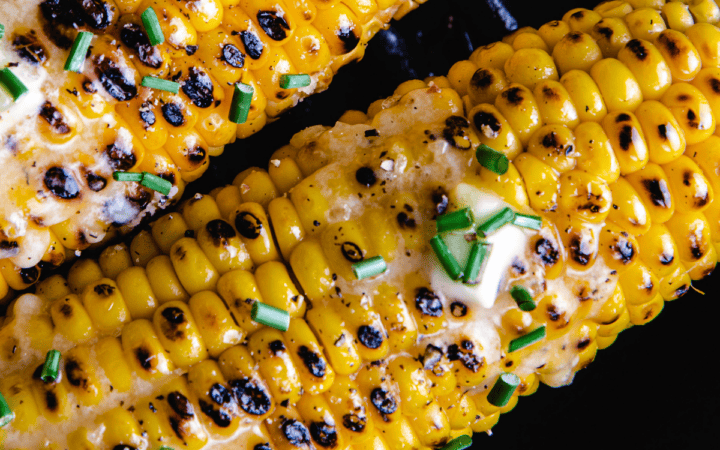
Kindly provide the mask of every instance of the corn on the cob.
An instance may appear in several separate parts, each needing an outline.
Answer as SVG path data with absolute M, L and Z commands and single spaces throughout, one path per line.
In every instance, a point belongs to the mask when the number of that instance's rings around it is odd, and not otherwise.
M 55 267 L 64 261 L 66 251 L 83 250 L 119 226 L 126 232 L 144 216 L 179 199 L 186 183 L 199 177 L 208 167 L 209 157 L 222 153 L 224 145 L 251 134 L 308 95 L 326 89 L 339 67 L 363 56 L 368 40 L 394 16 L 400 17 L 421 3 L 414 0 L 345 0 L 341 2 L 320 0 L 182 0 L 92 0 L 3 1 L 0 12 L 6 35 L 0 46 L 12 70 L 31 90 L 15 102 L 5 103 L 5 88 L 0 86 L 0 127 L 3 176 L 0 182 L 0 259 L 9 271 Z M 113 182 L 113 171 L 151 172 L 173 183 L 167 195 L 134 183 Z M 69 46 L 80 32 L 94 32 L 92 44 L 79 73 L 62 70 Z M 246 122 L 236 126 L 229 118 L 233 87 L 238 82 L 255 88 Z M 152 46 L 141 16 L 149 7 L 157 14 L 165 42 Z M 308 74 L 312 80 L 308 87 L 281 89 L 278 81 L 282 74 Z M 177 83 L 177 93 L 144 87 L 147 76 Z M 0 281 L 0 297 L 5 297 L 7 285 Z M 27 285 L 14 283 L 13 290 Z
M 267 169 L 243 171 L 232 185 L 192 199 L 136 236 L 130 244 L 107 249 L 98 261 L 79 260 L 65 280 L 56 276 L 39 284 L 37 295 L 17 298 L 2 329 L 3 391 L 16 411 L 8 442 L 44 442 L 36 424 L 64 420 L 71 397 L 99 424 L 72 431 L 76 423 L 60 422 L 73 448 L 151 447 L 157 445 L 223 448 L 229 435 L 255 449 L 268 448 L 428 448 L 463 433 L 485 431 L 542 381 L 553 386 L 567 383 L 625 328 L 650 322 L 668 301 L 685 294 L 692 279 L 704 278 L 716 265 L 718 240 L 714 195 L 718 187 L 714 106 L 712 55 L 705 55 L 695 79 L 652 81 L 636 76 L 632 55 L 652 55 L 651 41 L 627 40 L 612 62 L 597 61 L 584 71 L 545 59 L 544 75 L 524 72 L 527 55 L 512 46 L 525 32 L 480 50 L 443 77 L 402 84 L 392 98 L 372 105 L 367 115 L 349 112 L 335 128 L 315 127 L 303 132 L 274 154 Z M 542 215 L 542 228 L 536 233 L 505 226 L 497 238 L 495 256 L 509 235 L 521 249 L 494 270 L 504 273 L 499 296 L 463 292 L 464 286 L 450 280 L 428 252 L 436 216 L 471 205 L 479 217 L 502 206 Z M 66 378 L 44 385 L 25 376 L 51 346 L 64 350 Z M 603 15 L 627 14 L 628 3 L 613 2 L 566 16 L 567 30 L 592 30 Z M 286 333 L 265 327 L 250 319 L 250 306 L 257 301 L 284 309 L 293 317 Z M 482 143 L 505 153 L 513 162 L 502 176 L 480 166 L 470 151 Z M 501 372 L 517 372 L 523 382 L 507 404 L 498 408 L 487 396 Z M 356 282 L 351 264 L 377 254 L 388 262 L 388 272 L 376 278 Z M 478 104 L 471 93 L 486 74 L 506 79 L 505 86 Z M 518 284 L 532 291 L 536 308 L 529 313 L 520 309 L 508 292 Z M 544 327 L 545 339 L 512 353 L 508 346 Z M 716 48 L 709 33 L 694 33 L 686 30 L 692 47 Z M 661 55 L 653 64 L 688 66 L 677 54 L 672 62 Z M 538 34 L 549 51 L 563 41 Z M 133 407 L 113 409 L 122 398 Z M 541 42 L 524 37 L 519 44 Z M 601 51 L 616 53 L 609 43 Z

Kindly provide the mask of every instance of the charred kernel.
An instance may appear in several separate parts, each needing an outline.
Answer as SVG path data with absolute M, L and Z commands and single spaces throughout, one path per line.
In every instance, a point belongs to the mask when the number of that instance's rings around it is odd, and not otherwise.
M 434 205 L 435 213 L 439 215 L 445 213 L 449 204 L 449 198 L 446 191 L 441 187 L 439 187 L 433 191 L 432 196 L 432 201 Z
M 263 43 L 255 33 L 248 31 L 244 31 L 240 33 L 240 37 L 245 47 L 246 52 L 249 57 L 255 60 L 259 59 L 262 55 L 264 48 Z
M 40 272 L 37 267 L 30 267 L 26 268 L 20 269 L 19 274 L 21 279 L 24 284 L 34 284 L 39 280 Z
M 443 131 L 443 138 L 454 147 L 461 150 L 468 150 L 472 148 L 472 143 L 469 137 L 468 132 L 471 124 L 464 117 L 458 116 L 450 116 L 445 122 L 446 126 Z
M 269 444 L 270 443 L 259 443 L 261 444 L 256 444 L 253 448 L 253 450 L 272 450 L 272 449 Z
M 345 258 L 347 260 L 354 263 L 361 261 L 365 258 L 364 257 L 362 249 L 356 244 L 351 242 L 344 242 L 341 246 L 341 252 Z
M 480 111 L 473 116 L 473 121 L 475 125 L 478 130 L 482 130 L 486 137 L 491 138 L 497 137 L 497 136 L 501 129 L 501 125 L 497 118 L 492 114 L 482 111 Z
M 152 367 L 152 362 L 155 358 L 155 356 L 151 354 L 149 350 L 144 347 L 138 347 L 135 351 L 135 356 L 137 360 L 141 367 L 145 370 L 150 370 Z
M 156 124 L 156 117 L 153 111 L 149 110 L 145 110 L 141 109 L 139 114 L 141 119 L 144 124 L 146 129 Z
M 207 151 L 202 147 L 198 145 L 193 147 L 186 149 L 186 155 L 189 161 L 196 163 L 199 163 L 205 160 L 207 153 Z
M 283 352 L 287 349 L 286 348 L 283 342 L 279 340 L 275 340 L 275 341 L 270 342 L 268 346 L 272 353 L 276 355 L 279 353 Z
M 346 54 L 352 51 L 356 48 L 360 41 L 360 37 L 357 33 L 356 27 L 352 24 L 343 24 L 336 32 L 336 36 L 342 41 Z
M 585 241 L 579 237 L 575 236 L 571 238 L 569 245 L 570 252 L 572 259 L 581 265 L 585 266 L 591 261 L 592 257 L 592 249 L 590 245 Z
M 464 317 L 466 314 L 467 316 L 468 308 L 464 303 L 457 301 L 453 301 L 450 306 L 451 314 L 455 317 Z
M 289 419 L 284 421 L 281 427 L 284 434 L 290 444 L 299 447 L 310 443 L 310 434 L 306 426 L 302 423 L 294 419 Z
M 170 102 L 162 105 L 161 109 L 163 116 L 169 124 L 175 127 L 180 127 L 185 123 L 185 119 L 182 107 L 174 102 Z
M 319 354 L 311 350 L 304 345 L 299 347 L 297 353 L 307 368 L 314 377 L 323 378 L 326 372 L 326 362 Z
M 172 410 L 182 418 L 192 418 L 195 414 L 193 406 L 188 399 L 184 395 L 179 392 L 173 392 L 167 395 L 167 401 Z
M 90 171 L 86 176 L 86 181 L 89 189 L 95 192 L 99 192 L 105 188 L 107 184 L 107 180 L 103 177 L 95 174 Z
M 193 104 L 194 104 L 200 108 L 207 108 L 213 104 L 214 100 L 214 87 L 209 75 L 202 70 L 195 67 L 191 67 L 188 72 L 188 76 L 184 81 L 181 88 L 184 93 L 189 97 Z
M 120 39 L 126 46 L 135 51 L 139 59 L 142 64 L 153 69 L 159 69 L 163 63 L 162 55 L 160 49 L 151 45 L 150 41 L 143 27 L 134 23 L 129 23 L 124 25 L 120 33 Z
M 46 171 L 44 178 L 44 183 L 47 189 L 54 195 L 62 199 L 73 199 L 78 197 L 80 193 L 80 190 L 72 174 L 61 167 L 52 167 Z
M 206 229 L 213 241 L 214 245 L 219 247 L 228 245 L 228 240 L 237 236 L 237 234 L 230 224 L 220 219 L 216 219 L 207 223 Z
M 75 28 L 84 25 L 84 21 L 79 12 L 77 4 L 72 0 L 44 0 L 40 5 L 41 11 L 44 17 L 52 24 L 59 24 Z
M 484 364 L 484 360 L 482 357 L 478 358 L 471 350 L 475 347 L 466 345 L 469 344 L 473 344 L 469 341 L 463 341 L 461 345 L 453 344 L 448 346 L 447 353 L 448 360 L 453 361 L 458 361 L 462 362 L 463 366 L 474 373 L 477 373 Z
M 115 12 L 115 6 L 110 2 L 103 0 L 83 0 L 78 2 L 83 19 L 89 26 L 98 30 L 105 30 L 110 25 Z
M 667 208 L 671 207 L 672 197 L 667 184 L 664 179 L 646 179 L 642 180 L 642 184 L 650 196 L 652 203 L 657 206 Z
M 87 389 L 89 381 L 85 375 L 85 373 L 82 369 L 79 364 L 75 359 L 71 358 L 65 358 L 64 364 L 66 375 L 68 381 L 72 386 L 79 387 L 83 389 Z
M 199 46 L 195 45 L 189 45 L 185 47 L 185 51 L 188 56 L 191 56 L 195 54 L 199 48 Z
M 12 42 L 14 49 L 20 58 L 33 65 L 39 65 L 44 63 L 47 59 L 47 53 L 45 49 L 38 39 L 35 31 L 31 30 L 30 32 L 24 35 L 15 35 Z
M 117 66 L 117 64 L 105 55 L 95 58 L 95 72 L 99 80 L 107 92 L 115 99 L 122 102 L 131 100 L 137 96 L 137 87 L 133 78 L 126 78 L 126 72 Z
M 441 317 L 443 314 L 443 306 L 439 297 L 432 291 L 425 287 L 422 287 L 417 290 L 415 297 L 415 303 L 416 307 L 422 314 L 434 317 Z
M 323 447 L 334 447 L 337 445 L 338 437 L 335 427 L 324 422 L 313 422 L 310 426 L 310 434 L 317 444 Z
M 397 221 L 401 228 L 406 229 L 413 229 L 416 227 L 416 223 L 415 219 L 411 217 L 405 212 L 400 212 L 397 216 Z
M 259 11 L 257 14 L 257 19 L 260 26 L 270 38 L 277 41 L 281 41 L 287 37 L 287 32 L 290 28 L 284 17 L 280 15 L 275 11 Z
M 221 384 L 215 382 L 210 388 L 208 392 L 208 396 L 217 404 L 221 406 L 223 405 L 230 404 L 233 400 L 231 392 Z
M 269 396 L 262 387 L 256 382 L 248 378 L 243 378 L 238 380 L 234 380 L 229 383 L 231 391 L 237 402 L 244 411 L 252 415 L 262 415 L 268 412 L 271 406 L 271 400 Z
M 433 371 L 438 367 L 438 363 L 442 360 L 444 353 L 440 348 L 435 346 L 431 344 L 428 344 L 423 355 L 422 354 L 420 359 L 423 364 L 423 369 Z
M 380 413 L 386 415 L 392 414 L 397 411 L 397 403 L 395 399 L 392 394 L 382 388 L 379 387 L 372 390 L 370 397 L 371 403 L 375 406 Z
M 235 46 L 231 44 L 227 44 L 223 46 L 222 53 L 222 60 L 226 62 L 230 65 L 236 68 L 243 68 L 244 64 L 245 55 Z
M 110 166 L 115 170 L 122 171 L 126 171 L 134 167 L 137 162 L 137 158 L 134 153 L 132 148 L 126 148 L 121 145 L 118 145 L 114 143 L 106 147 L 105 153 L 108 157 L 110 161 Z
M 103 297 L 107 297 L 112 296 L 115 291 L 115 287 L 110 285 L 104 284 L 97 284 L 93 289 L 94 292 L 98 295 Z
M 346 414 L 343 417 L 343 426 L 347 429 L 354 432 L 361 432 L 365 429 L 367 422 L 367 417 L 365 416 L 363 411 L 362 416 L 354 413 Z
M 356 172 L 356 179 L 360 184 L 364 186 L 369 187 L 373 186 L 377 181 L 376 175 L 372 169 L 368 167 L 360 167 Z
M 484 68 L 479 68 L 473 75 L 470 80 L 469 85 L 478 88 L 484 88 L 490 85 L 493 81 L 493 74 L 488 69 Z
M 169 307 L 162 310 L 161 314 L 170 324 L 177 325 L 183 324 L 185 321 L 184 312 L 180 308 L 174 307 Z
M 358 341 L 366 347 L 372 349 L 377 349 L 382 345 L 383 341 L 383 337 L 381 332 L 375 328 L 367 325 L 361 325 L 358 330 Z
M 559 248 L 555 244 L 555 243 L 547 239 L 543 238 L 537 241 L 535 245 L 535 250 L 536 254 L 540 257 L 543 263 L 547 265 L 552 265 L 556 264 L 560 256 L 559 253 Z
M 129 445 L 121 444 L 117 444 L 119 445 L 115 445 L 112 450 L 137 450 L 137 448 Z
M 226 412 L 222 410 L 215 409 L 212 404 L 200 399 L 199 404 L 201 411 L 207 416 L 211 418 L 216 425 L 222 428 L 226 428 L 230 426 L 232 422 L 232 417 Z
M 242 236 L 248 239 L 255 239 L 259 237 L 263 229 L 263 223 L 256 216 L 249 212 L 242 212 L 236 216 L 235 223 L 235 227 Z

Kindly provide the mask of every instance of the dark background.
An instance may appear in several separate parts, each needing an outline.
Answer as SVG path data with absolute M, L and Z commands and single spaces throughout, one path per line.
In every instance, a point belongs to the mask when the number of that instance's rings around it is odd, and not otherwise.
M 543 386 L 533 396 L 521 398 L 515 410 L 501 417 L 491 436 L 476 435 L 474 449 L 565 448 L 601 449 L 620 448 L 652 449 L 718 448 L 720 440 L 720 383 L 712 366 L 717 354 L 719 305 L 718 292 L 712 286 L 720 274 L 695 285 L 708 294 L 703 296 L 693 292 L 665 306 L 664 311 L 652 323 L 624 331 L 613 346 L 600 352 L 589 368 L 580 372 L 571 386 L 556 389 Z M 250 166 L 266 167 L 271 152 L 288 142 L 291 136 L 305 127 L 321 123 L 331 126 L 346 109 L 366 110 L 372 101 L 391 95 L 398 84 L 409 79 L 445 74 L 453 63 L 469 56 L 473 48 L 498 40 L 507 32 L 504 24 L 512 25 L 514 16 L 518 25 L 538 27 L 548 21 L 558 19 L 568 10 L 577 7 L 592 8 L 597 2 L 584 0 L 539 2 L 509 1 L 504 4 L 512 15 L 504 21 L 492 11 L 498 11 L 499 0 L 429 0 L 426 4 L 371 40 L 364 60 L 340 71 L 329 90 L 304 101 L 288 114 L 253 137 L 229 146 L 223 156 L 214 160 L 208 174 L 189 188 L 187 193 L 207 192 L 221 182 L 230 183 L 237 173 Z

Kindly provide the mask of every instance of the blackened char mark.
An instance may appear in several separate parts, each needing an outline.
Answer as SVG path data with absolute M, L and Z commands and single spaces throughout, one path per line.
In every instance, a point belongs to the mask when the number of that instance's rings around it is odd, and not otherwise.
M 362 185 L 366 187 L 371 187 L 377 182 L 377 178 L 373 170 L 369 167 L 360 167 L 356 172 L 356 180 Z
M 371 403 L 375 406 L 380 413 L 384 415 L 388 415 L 392 414 L 397 411 L 397 402 L 393 395 L 389 392 L 382 388 L 379 387 L 372 390 L 370 397 Z
M 283 433 L 290 444 L 299 447 L 306 445 L 310 443 L 310 432 L 304 424 L 294 419 L 288 419 L 283 422 L 281 428 Z
M 137 162 L 137 158 L 132 147 L 128 148 L 114 143 L 107 146 L 105 152 L 109 160 L 110 165 L 113 169 L 121 171 L 126 171 L 134 167 Z
M 242 41 L 245 48 L 247 54 L 250 58 L 255 60 L 259 59 L 262 55 L 264 49 L 264 45 L 257 35 L 253 32 L 249 31 L 244 31 L 240 33 L 240 37 Z
M 80 190 L 76 181 L 71 173 L 60 167 L 52 167 L 46 171 L 44 178 L 44 183 L 46 187 L 52 194 L 61 199 L 67 200 L 77 198 L 80 194 Z
M 255 239 L 259 237 L 263 229 L 263 224 L 261 220 L 252 213 L 246 211 L 238 214 L 235 220 L 235 227 L 242 236 L 248 239 Z
M 46 102 L 41 106 L 40 116 L 48 123 L 55 133 L 60 134 L 68 134 L 71 130 L 60 111 L 50 102 Z
M 95 192 L 99 192 L 105 188 L 107 184 L 107 180 L 103 177 L 98 175 L 91 172 L 88 172 L 86 176 L 86 182 L 89 189 Z
M 182 85 L 182 91 L 189 97 L 193 104 L 194 104 L 200 108 L 207 108 L 214 103 L 214 86 L 208 74 L 204 71 L 196 67 L 192 67 L 188 70 L 188 74 Z
M 229 240 L 236 237 L 237 234 L 231 225 L 220 219 L 216 219 L 211 221 L 206 225 L 206 229 L 215 246 L 218 247 L 224 247 L 229 246 Z
M 232 417 L 225 411 L 221 409 L 217 409 L 211 404 L 201 399 L 200 398 L 199 404 L 201 411 L 207 416 L 211 418 L 216 425 L 222 428 L 226 428 L 230 426 L 232 422 Z
M 106 29 L 112 22 L 115 15 L 115 7 L 110 2 L 103 0 L 76 0 L 79 5 L 82 16 L 85 22 L 91 27 L 97 30 L 102 31 Z
M 552 241 L 544 238 L 541 238 L 536 242 L 535 247 L 535 251 L 545 265 L 551 266 L 556 264 L 560 256 L 559 253 L 559 249 L 556 244 Z
M 257 14 L 257 19 L 260 26 L 270 38 L 277 41 L 281 41 L 287 37 L 287 32 L 290 28 L 286 20 L 275 11 L 269 10 L 271 11 L 259 11 Z
M 473 117 L 473 121 L 476 128 L 482 132 L 485 136 L 490 138 L 497 137 L 502 127 L 498 119 L 492 113 L 481 111 L 476 113 Z
M 162 105 L 161 109 L 163 116 L 169 124 L 175 127 L 180 127 L 185 123 L 185 119 L 182 107 L 174 102 L 170 102 Z
M 338 442 L 338 436 L 335 427 L 324 422 L 312 422 L 310 425 L 310 433 L 315 442 L 322 447 L 329 448 L 333 448 L 337 446 Z
M 223 45 L 222 54 L 222 60 L 226 62 L 233 67 L 238 68 L 243 68 L 244 64 L 245 55 L 234 45 L 230 44 Z
M 345 259 L 352 263 L 361 262 L 364 258 L 364 253 L 360 247 L 356 244 L 352 242 L 345 242 L 341 244 L 341 252 Z
M 646 179 L 642 181 L 642 185 L 649 195 L 651 200 L 654 205 L 664 208 L 671 208 L 672 197 L 667 184 L 664 179 Z
M 307 368 L 314 377 L 319 378 L 324 378 L 326 371 L 326 362 L 319 354 L 313 351 L 306 346 L 302 345 L 298 349 L 297 353 Z
M 272 405 L 270 397 L 263 387 L 255 381 L 248 378 L 237 379 L 230 381 L 230 389 L 237 402 L 244 411 L 252 415 L 262 415 L 268 412 Z
M 345 24 L 340 27 L 336 32 L 337 36 L 343 44 L 344 50 L 344 54 L 349 53 L 355 49 L 359 43 L 360 39 L 359 30 L 357 30 L 354 24 Z
M 443 314 L 443 306 L 439 297 L 431 290 L 425 287 L 422 287 L 416 290 L 415 303 L 416 307 L 421 313 L 421 314 L 433 317 L 441 317 Z
M 647 58 L 648 54 L 648 50 L 640 40 L 636 39 L 632 39 L 625 45 L 634 55 L 638 60 L 643 61 Z
M 26 34 L 20 35 L 15 35 L 12 41 L 13 48 L 20 58 L 33 65 L 42 65 L 47 59 L 47 52 L 44 47 L 37 38 L 37 33 L 33 30 L 32 30 Z
M 163 60 L 161 52 L 159 48 L 151 45 L 149 38 L 142 26 L 134 23 L 126 23 L 120 32 L 120 40 L 129 48 L 134 50 L 142 64 L 153 69 L 158 69 L 163 65 Z
M 99 55 L 95 60 L 95 72 L 99 80 L 107 92 L 115 99 L 122 102 L 129 101 L 137 96 L 137 87 L 133 78 L 126 78 L 125 73 L 118 67 L 117 63 L 103 55 Z
M 23 268 L 19 270 L 19 274 L 22 282 L 25 284 L 31 285 L 37 282 L 39 278 L 40 274 L 40 270 L 36 267 L 31 267 L 27 268 Z

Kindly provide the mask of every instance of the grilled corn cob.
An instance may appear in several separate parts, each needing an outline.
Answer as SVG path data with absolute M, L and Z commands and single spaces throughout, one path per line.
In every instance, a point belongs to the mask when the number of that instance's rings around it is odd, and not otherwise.
M 327 88 L 335 72 L 344 64 L 362 57 L 369 39 L 394 16 L 400 17 L 419 4 L 414 0 L 272 0 L 199 0 L 195 1 L 137 0 L 12 0 L 0 4 L 0 15 L 6 36 L 0 42 L 0 54 L 5 54 L 11 71 L 31 90 L 14 102 L 0 86 L 0 153 L 3 163 L 3 176 L 0 182 L 0 257 L 6 273 L 55 267 L 65 259 L 65 253 L 85 249 L 119 227 L 127 232 L 146 213 L 162 208 L 181 197 L 185 184 L 199 177 L 207 169 L 210 156 L 220 154 L 226 144 L 252 134 L 307 95 Z M 112 181 L 114 171 L 150 172 L 173 183 L 168 193 L 156 192 L 145 187 Z M 246 122 L 237 125 L 229 119 L 234 84 L 241 83 L 255 88 Z M 79 73 L 63 70 L 69 48 L 80 32 L 93 32 L 93 41 Z M 165 41 L 153 46 L 141 16 L 149 9 L 156 13 Z M 282 90 L 278 81 L 282 74 L 309 74 L 310 86 Z M 147 76 L 177 83 L 178 93 L 144 87 Z M 6 281 L 0 282 L 0 298 L 7 293 Z M 29 283 L 10 285 L 15 290 Z
M 312 127 L 273 154 L 268 170 L 251 169 L 239 174 L 233 184 L 193 198 L 140 233 L 128 244 L 107 248 L 98 260 L 78 260 L 65 280 L 58 276 L 39 283 L 36 294 L 17 298 L 2 329 L 3 391 L 16 411 L 7 442 L 40 447 L 46 439 L 37 424 L 66 432 L 71 448 L 152 448 L 159 445 L 195 448 L 225 448 L 234 439 L 253 449 L 272 448 L 429 448 L 458 435 L 486 431 L 524 395 L 532 394 L 540 381 L 553 386 L 566 384 L 627 326 L 645 324 L 716 265 L 718 237 L 713 205 L 717 184 L 711 66 L 703 65 L 689 84 L 672 76 L 660 87 L 636 77 L 631 55 L 652 55 L 652 43 L 629 40 L 617 52 L 618 59 L 557 73 L 560 63 L 502 42 L 482 48 L 444 77 L 403 83 L 392 98 L 373 104 L 367 114 L 350 111 L 334 128 Z M 451 280 L 429 249 L 439 216 L 470 206 L 480 222 L 503 207 L 543 217 L 537 232 L 506 225 L 488 239 L 495 247 L 478 287 Z M 627 3 L 611 2 L 591 11 L 573 11 L 563 22 L 569 30 L 591 29 L 605 16 L 632 10 Z M 27 380 L 46 350 L 54 346 L 65 354 L 64 378 L 52 383 Z M 256 301 L 286 310 L 292 319 L 285 333 L 253 322 L 249 309 Z M 481 143 L 501 151 L 512 161 L 502 176 L 477 163 L 474 151 Z M 489 394 L 502 372 L 515 372 L 523 381 L 507 403 L 499 407 Z M 376 277 L 356 281 L 352 264 L 381 255 L 389 269 Z M 472 98 L 486 72 L 510 82 L 481 104 Z M 69 399 L 79 402 L 85 418 L 97 418 L 96 425 L 79 427 L 67 420 Z M 461 263 L 464 244 L 477 239 L 474 231 L 445 236 Z M 515 285 L 529 289 L 536 307 L 526 312 L 509 294 Z M 528 55 L 548 64 L 542 75 L 523 72 Z M 706 33 L 695 34 L 694 48 L 715 48 Z M 544 338 L 518 350 L 510 350 L 540 329 Z M 671 64 L 659 49 L 655 64 Z M 550 51 L 554 40 L 538 32 Z M 597 15 L 599 20 L 589 25 L 580 19 Z M 677 67 L 689 65 L 675 54 Z

